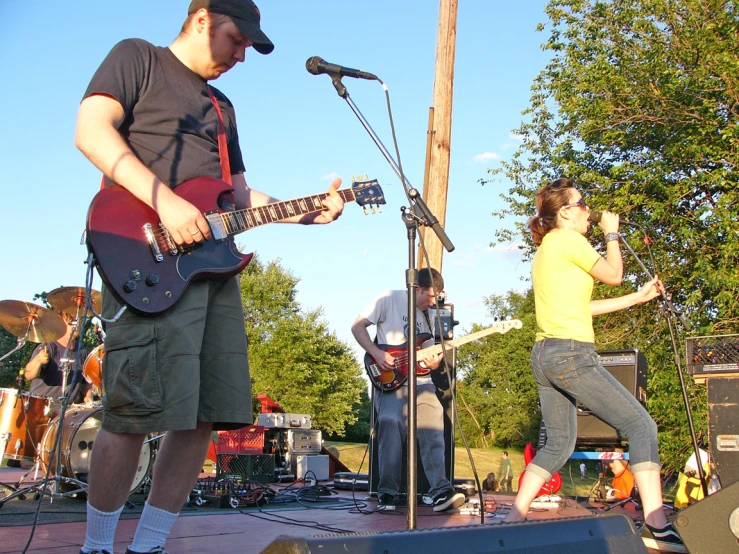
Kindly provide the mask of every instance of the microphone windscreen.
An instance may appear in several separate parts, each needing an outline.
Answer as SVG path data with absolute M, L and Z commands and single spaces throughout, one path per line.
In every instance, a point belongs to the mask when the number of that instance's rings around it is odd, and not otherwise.
M 306 61 L 306 68 L 308 72 L 314 75 L 320 74 L 318 67 L 319 64 L 324 62 L 324 60 L 317 56 L 313 56 Z
M 596 223 L 600 222 L 600 221 L 602 217 L 602 212 L 594 210 L 591 210 L 589 213 L 588 218 L 591 222 Z

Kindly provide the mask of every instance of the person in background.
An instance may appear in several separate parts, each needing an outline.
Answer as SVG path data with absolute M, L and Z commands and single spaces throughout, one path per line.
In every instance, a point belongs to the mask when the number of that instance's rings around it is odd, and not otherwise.
M 503 451 L 501 456 L 503 460 L 503 463 L 501 472 L 502 476 L 501 481 L 501 489 L 506 492 L 512 492 L 512 487 L 513 473 L 511 461 L 509 458 L 509 455 L 507 451 Z

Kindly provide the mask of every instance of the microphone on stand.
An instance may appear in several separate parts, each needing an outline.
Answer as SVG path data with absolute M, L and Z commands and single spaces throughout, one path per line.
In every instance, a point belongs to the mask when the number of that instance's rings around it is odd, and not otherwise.
M 591 210 L 588 215 L 588 218 L 590 222 L 596 223 L 600 222 L 600 221 L 602 217 L 602 212 L 594 210 Z
M 340 77 L 348 77 L 371 80 L 379 80 L 375 75 L 367 72 L 330 63 L 317 56 L 313 56 L 306 61 L 306 68 L 308 72 L 314 75 L 324 74 L 337 75 Z

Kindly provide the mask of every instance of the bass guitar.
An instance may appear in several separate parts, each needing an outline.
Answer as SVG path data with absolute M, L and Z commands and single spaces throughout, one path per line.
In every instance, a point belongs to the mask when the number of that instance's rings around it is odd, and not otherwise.
M 208 241 L 178 246 L 162 224 L 156 212 L 120 185 L 104 188 L 94 197 L 88 211 L 86 231 L 88 249 L 94 254 L 95 264 L 104 282 L 119 300 L 138 312 L 152 314 L 163 312 L 176 303 L 193 280 L 207 278 L 228 278 L 241 272 L 253 258 L 253 253 L 243 254 L 235 247 L 234 235 L 263 225 L 323 210 L 322 203 L 328 192 L 241 210 L 226 210 L 227 200 L 233 191 L 230 185 L 216 178 L 200 177 L 181 183 L 173 192 L 201 210 L 210 227 L 211 237 Z M 374 213 L 375 207 L 385 203 L 383 192 L 376 179 L 353 182 L 352 187 L 336 191 L 346 203 L 356 201 L 368 213 L 367 206 Z
M 524 459 L 527 466 L 534 458 L 537 450 L 543 447 L 546 443 L 547 435 L 543 419 L 540 424 L 540 430 L 538 444 L 536 450 L 531 443 L 528 443 L 524 449 Z M 555 472 L 552 476 L 541 488 L 536 496 L 550 495 L 554 494 L 560 490 L 562 486 L 562 479 L 558 472 Z M 519 476 L 518 486 L 520 490 L 525 473 L 525 471 Z
M 381 344 L 377 347 L 394 356 L 394 366 L 392 370 L 384 370 L 379 367 L 373 357 L 366 353 L 364 359 L 365 367 L 371 382 L 378 389 L 384 392 L 393 391 L 402 386 L 408 376 L 407 342 L 400 345 L 387 345 Z M 523 326 L 520 320 L 507 320 L 498 322 L 487 328 L 454 340 L 445 341 L 445 346 L 447 350 L 482 338 L 493 333 L 503 334 L 512 329 L 519 329 Z M 432 338 L 432 334 L 426 333 L 417 334 L 416 342 L 417 360 L 421 360 L 429 355 L 435 355 L 442 352 L 442 344 L 437 344 L 420 350 L 422 344 Z M 428 375 L 431 370 L 417 362 L 416 367 L 417 375 Z

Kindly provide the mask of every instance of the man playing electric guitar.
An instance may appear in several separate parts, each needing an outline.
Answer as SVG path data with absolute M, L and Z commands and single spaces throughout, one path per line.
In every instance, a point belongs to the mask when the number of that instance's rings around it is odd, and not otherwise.
M 167 431 L 155 463 L 151 490 L 130 548 L 131 553 L 163 552 L 162 548 L 185 498 L 199 475 L 214 430 L 239 428 L 252 422 L 250 382 L 246 339 L 238 276 L 223 280 L 207 279 L 193 282 L 171 309 L 157 315 L 143 315 L 130 309 L 117 321 L 107 325 L 102 428 L 97 437 L 89 475 L 87 533 L 82 553 L 111 554 L 116 525 L 134 477 L 142 443 L 148 432 Z M 232 183 L 235 207 L 241 209 L 273 203 L 274 198 L 247 186 L 234 109 L 227 96 L 207 84 L 243 62 L 249 48 L 268 55 L 275 47 L 260 27 L 260 12 L 251 0 L 192 0 L 180 32 L 169 47 L 159 47 L 139 39 L 126 39 L 115 46 L 94 75 L 79 108 L 75 144 L 106 177 L 106 183 L 115 182 L 156 212 L 162 224 L 177 246 L 203 242 L 212 238 L 210 223 L 196 206 L 172 191 L 182 183 L 203 175 Z M 342 214 L 343 202 L 336 192 L 341 181 L 335 180 L 318 210 L 284 221 L 307 224 L 330 223 Z M 112 319 L 121 305 L 107 289 L 103 289 L 103 315 Z M 157 280 L 132 269 L 130 287 L 155 287 Z M 258 129 L 248 128 L 248 133 L 258 136 Z
M 433 501 L 434 511 L 444 511 L 456 508 L 464 503 L 464 495 L 456 492 L 445 474 L 443 409 L 436 395 L 436 390 L 430 375 L 418 375 L 417 380 L 417 405 L 418 439 L 423 467 L 431 489 L 427 493 Z M 374 407 L 376 415 L 379 464 L 378 510 L 394 511 L 399 490 L 402 468 L 401 454 L 407 435 L 407 403 L 408 395 L 406 382 L 392 391 L 376 393 L 374 397 Z M 375 361 L 381 371 L 393 371 L 396 361 L 392 354 L 381 349 L 369 336 L 368 327 L 374 324 L 377 328 L 377 343 L 389 345 L 400 345 L 408 340 L 407 290 L 395 290 L 382 293 L 364 308 L 351 327 L 352 333 L 359 344 Z M 443 278 L 436 269 L 423 268 L 418 273 L 418 286 L 416 290 L 417 310 L 417 333 L 431 333 L 426 310 L 436 303 L 436 297 L 444 288 Z M 437 370 L 444 358 L 440 352 L 418 360 L 431 370 Z M 434 342 L 431 338 L 424 346 L 432 346 Z

